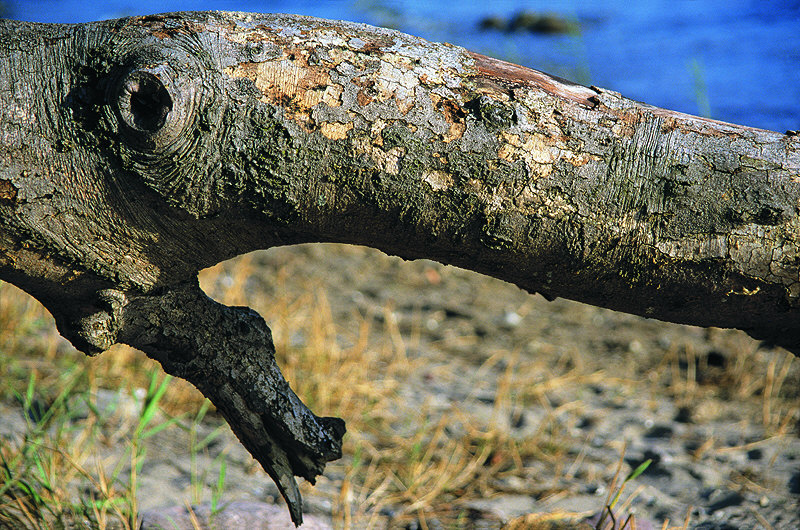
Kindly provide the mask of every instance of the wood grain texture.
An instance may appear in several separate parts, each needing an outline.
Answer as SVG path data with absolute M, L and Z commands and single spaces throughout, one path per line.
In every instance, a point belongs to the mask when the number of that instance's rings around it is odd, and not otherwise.
M 317 418 L 298 401 L 276 368 L 267 324 L 245 309 L 217 306 L 195 288 L 196 271 L 243 252 L 294 243 L 325 241 L 368 245 L 402 257 L 436 259 L 506 280 L 528 290 L 674 322 L 736 328 L 798 352 L 800 348 L 799 137 L 708 120 L 649 106 L 597 87 L 584 87 L 537 71 L 385 29 L 306 17 L 212 12 L 167 14 L 77 25 L 0 23 L 0 277 L 28 291 L 53 313 L 61 333 L 91 355 L 122 341 L 161 361 L 166 370 L 191 380 L 221 409 L 245 445 L 279 483 L 297 523 L 302 513 L 292 474 L 312 479 L 339 452 L 343 427 L 338 421 Z

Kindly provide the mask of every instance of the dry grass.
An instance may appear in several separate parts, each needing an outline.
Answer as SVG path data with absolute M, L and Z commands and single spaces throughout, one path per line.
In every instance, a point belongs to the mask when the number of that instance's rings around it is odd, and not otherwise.
M 354 315 L 348 330 L 334 323 L 324 290 L 310 285 L 306 293 L 296 298 L 267 299 L 256 292 L 247 292 L 248 278 L 256 274 L 247 255 L 236 262 L 223 264 L 204 272 L 200 283 L 222 302 L 231 305 L 248 305 L 259 311 L 273 326 L 279 364 L 298 394 L 318 413 L 348 418 L 344 465 L 334 463 L 333 470 L 344 475 L 338 494 L 333 498 L 335 518 L 342 527 L 376 525 L 390 507 L 396 524 L 435 518 L 455 524 L 467 511 L 465 501 L 492 495 L 499 477 L 521 472 L 524 459 L 553 451 L 539 447 L 541 440 L 515 441 L 496 425 L 476 425 L 460 407 L 443 408 L 429 400 L 410 400 L 405 393 L 414 378 L 432 377 L 427 360 L 406 355 L 414 346 L 412 337 L 402 336 L 390 307 L 383 308 L 381 325 L 376 323 L 375 315 Z M 535 378 L 548 387 L 556 384 L 542 370 L 535 375 L 516 372 L 514 363 L 509 363 L 495 400 L 497 417 L 506 416 L 500 409 L 509 409 L 545 390 L 530 382 Z M 290 291 L 283 285 L 288 275 L 279 270 L 277 292 Z M 476 378 L 499 360 L 498 356 L 489 359 Z M 437 377 L 454 377 L 452 370 L 434 371 Z M 461 405 L 469 409 L 469 398 Z
M 571 480 L 583 456 L 571 450 L 581 444 L 565 431 L 563 418 L 582 405 L 576 400 L 553 405 L 549 397 L 560 389 L 603 382 L 641 393 L 652 381 L 637 381 L 586 366 L 581 355 L 564 352 L 532 360 L 504 350 L 489 355 L 478 369 L 419 355 L 421 321 L 402 331 L 390 305 L 366 314 L 354 313 L 346 323 L 335 323 L 324 287 L 317 280 L 298 278 L 290 264 L 269 272 L 269 289 L 251 254 L 201 272 L 201 285 L 211 295 L 227 305 L 248 305 L 261 313 L 273 329 L 279 364 L 296 392 L 318 414 L 346 417 L 348 427 L 343 460 L 328 467 L 328 494 L 336 524 L 341 527 L 382 527 L 390 515 L 393 526 L 414 522 L 424 529 L 432 519 L 456 529 L 467 525 L 474 514 L 469 502 L 511 492 L 546 498 L 564 494 L 563 483 Z M 144 443 L 143 413 L 126 423 L 108 412 L 92 410 L 77 419 L 67 405 L 74 396 L 91 396 L 104 388 L 133 395 L 152 385 L 159 366 L 131 348 L 118 347 L 92 360 L 76 352 L 57 335 L 48 314 L 35 301 L 8 284 L 0 284 L 0 395 L 5 403 L 20 401 L 27 412 L 39 401 L 50 414 L 46 421 L 27 421 L 25 430 L 0 439 L 6 484 L 0 483 L 0 526 L 15 524 L 26 528 L 65 527 L 70 520 L 98 528 L 133 526 L 136 516 L 136 470 L 145 456 L 138 446 Z M 766 374 L 752 368 L 760 354 L 744 341 L 734 363 L 723 369 L 713 383 L 698 380 L 696 356 L 689 346 L 673 349 L 654 372 L 659 384 L 678 401 L 691 402 L 719 392 L 760 399 L 764 425 L 776 436 L 784 435 L 798 416 L 797 403 L 783 397 L 792 356 L 769 360 Z M 170 416 L 194 417 L 203 405 L 203 397 L 188 384 L 173 379 L 157 402 Z M 467 377 L 476 390 L 458 402 L 409 393 L 439 381 L 443 384 Z M 545 411 L 534 433 L 524 437 L 512 436 L 507 424 L 533 404 Z M 575 522 L 565 514 L 534 514 L 512 527 L 550 527 L 558 520 Z M 492 389 L 492 411 L 488 418 L 475 416 L 472 410 L 486 389 Z M 128 443 L 127 455 L 109 463 L 105 448 Z M 148 426 L 174 427 L 166 418 Z M 608 481 L 614 469 L 602 472 Z

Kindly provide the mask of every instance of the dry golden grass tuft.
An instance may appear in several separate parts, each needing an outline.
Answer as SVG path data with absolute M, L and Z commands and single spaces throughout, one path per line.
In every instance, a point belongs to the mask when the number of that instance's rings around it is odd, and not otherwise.
M 246 288 L 253 273 L 251 258 L 246 256 L 235 262 L 224 263 L 204 272 L 200 279 L 204 289 L 228 305 L 248 305 L 259 311 L 273 326 L 279 364 L 287 379 L 306 403 L 318 413 L 346 417 L 348 429 L 344 461 L 330 465 L 331 474 L 344 476 L 332 500 L 335 521 L 343 527 L 370 527 L 386 521 L 380 511 L 391 508 L 394 525 L 435 518 L 455 524 L 467 514 L 466 501 L 489 496 L 496 490 L 492 483 L 523 468 L 522 459 L 544 453 L 537 440 L 519 442 L 494 426 L 474 425 L 468 414 L 455 407 L 444 409 L 425 399 L 409 401 L 406 392 L 412 379 L 431 377 L 427 360 L 409 357 L 410 338 L 401 334 L 388 306 L 383 309 L 379 324 L 374 315 L 354 315 L 348 330 L 334 322 L 324 290 L 318 285 L 309 285 L 299 297 L 270 299 Z M 519 406 L 510 393 L 512 386 L 535 396 L 537 389 L 523 374 L 515 374 L 511 363 L 495 401 L 497 408 Z M 286 292 L 287 271 L 277 271 L 277 292 Z M 457 435 L 452 434 L 454 422 L 462 427 Z M 439 377 L 455 376 L 446 369 Z M 499 362 L 496 355 L 486 365 Z M 535 379 L 547 380 L 542 372 Z M 557 458 L 548 448 L 548 458 Z M 551 379 L 546 385 L 559 384 Z
M 421 320 L 402 330 L 390 304 L 362 313 L 354 312 L 346 323 L 335 321 L 324 285 L 318 279 L 301 277 L 290 261 L 267 272 L 252 253 L 200 272 L 201 287 L 211 296 L 226 305 L 247 305 L 259 311 L 273 329 L 279 365 L 298 395 L 318 414 L 345 417 L 348 429 L 343 459 L 330 465 L 316 492 L 327 492 L 338 528 L 384 527 L 388 516 L 395 527 L 414 522 L 424 529 L 432 519 L 453 529 L 467 526 L 474 515 L 473 501 L 511 492 L 542 498 L 562 496 L 565 481 L 603 479 L 589 474 L 576 479 L 575 471 L 584 455 L 573 452 L 579 444 L 557 419 L 582 407 L 580 400 L 551 404 L 551 394 L 581 385 L 614 384 L 632 393 L 646 392 L 650 382 L 608 375 L 610 371 L 596 369 L 575 351 L 552 352 L 542 345 L 538 358 L 504 350 L 489 353 L 479 367 L 422 356 L 419 352 Z M 161 385 L 156 364 L 135 350 L 122 346 L 89 360 L 59 337 L 47 312 L 31 298 L 9 284 L 0 284 L 0 398 L 28 414 L 39 401 L 52 414 L 44 421 L 26 421 L 24 431 L 0 436 L 4 483 L 0 482 L 0 527 L 11 521 L 25 528 L 57 527 L 59 521 L 74 520 L 95 528 L 136 526 L 136 470 L 146 456 L 140 451 L 147 429 L 174 427 L 167 420 L 158 426 L 141 412 L 135 423 L 122 424 L 96 410 L 77 420 L 66 405 L 73 395 L 93 395 L 103 388 L 135 395 L 145 388 L 150 396 L 165 388 L 155 401 L 171 417 L 194 417 L 203 406 L 203 397 L 189 384 L 175 379 Z M 753 367 L 761 354 L 748 341 L 730 346 L 738 353 L 712 383 L 698 379 L 696 356 L 689 345 L 675 346 L 653 373 L 677 402 L 695 402 L 720 393 L 760 399 L 764 425 L 776 436 L 784 435 L 800 415 L 796 401 L 784 398 L 792 357 L 770 359 L 766 373 Z M 476 390 L 459 402 L 437 400 L 435 393 L 420 392 L 430 381 L 447 383 L 467 377 Z M 534 432 L 522 438 L 511 434 L 506 423 L 534 404 L 545 412 Z M 514 521 L 509 528 L 548 528 L 569 518 L 567 513 L 535 514 Z M 471 413 L 479 390 L 491 389 L 492 414 L 482 419 Z M 99 448 L 128 443 L 127 457 L 111 463 L 98 459 Z M 441 271 L 421 269 L 422 281 L 440 281 Z M 494 377 L 497 381 L 482 387 L 482 380 Z
M 47 394 L 42 399 L 52 399 L 61 389 L 58 381 L 65 372 L 79 366 L 81 375 L 76 387 L 80 389 L 93 388 L 124 389 L 132 393 L 138 388 L 147 388 L 149 373 L 160 368 L 158 363 L 149 359 L 140 352 L 124 345 L 118 345 L 102 355 L 90 359 L 77 351 L 57 333 L 52 316 L 34 299 L 11 284 L 0 282 L 0 377 L 3 382 L 0 392 L 0 398 L 8 399 L 13 397 L 14 392 L 23 392 L 31 374 L 35 375 L 39 388 Z M 176 379 L 170 386 L 163 404 L 168 411 L 173 406 L 181 410 L 202 405 L 204 398 L 190 383 Z

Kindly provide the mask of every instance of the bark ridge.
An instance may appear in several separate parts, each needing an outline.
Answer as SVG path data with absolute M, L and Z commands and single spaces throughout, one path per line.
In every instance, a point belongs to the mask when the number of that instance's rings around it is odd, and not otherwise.
M 610 90 L 582 86 L 530 69 L 386 29 L 300 16 L 210 12 L 163 14 L 76 25 L 0 21 L 0 276 L 26 290 L 51 310 L 61 333 L 86 354 L 97 354 L 119 341 L 132 345 L 161 362 L 165 370 L 193 382 L 221 410 L 241 440 L 279 486 L 298 525 L 303 515 L 295 475 L 312 481 L 341 451 L 343 421 L 314 416 L 290 389 L 276 365 L 269 327 L 248 308 L 226 308 L 208 299 L 196 284 L 199 269 L 251 250 L 314 241 L 362 244 L 410 259 L 426 257 L 500 278 L 548 298 L 561 297 L 673 322 L 737 328 L 796 352 L 800 351 L 800 215 L 800 138 L 794 133 L 769 132 L 681 114 L 631 101 Z

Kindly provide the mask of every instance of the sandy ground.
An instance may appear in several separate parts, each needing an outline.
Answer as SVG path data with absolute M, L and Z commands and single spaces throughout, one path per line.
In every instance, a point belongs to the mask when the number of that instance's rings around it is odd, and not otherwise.
M 366 314 L 377 320 L 394 319 L 409 357 L 424 359 L 424 363 L 403 382 L 402 401 L 387 407 L 450 414 L 453 406 L 478 425 L 498 426 L 520 441 L 541 435 L 543 429 L 558 433 L 558 443 L 566 445 L 562 466 L 530 460 L 522 463 L 526 470 L 499 477 L 494 491 L 485 498 L 467 501 L 472 513 L 463 526 L 492 528 L 526 514 L 562 511 L 587 514 L 600 510 L 624 445 L 626 449 L 623 475 L 649 457 L 654 463 L 633 483 L 640 489 L 632 507 L 641 529 L 649 521 L 659 529 L 665 518 L 680 526 L 689 513 L 693 528 L 800 528 L 800 377 L 796 359 L 779 389 L 774 389 L 775 371 L 791 358 L 734 331 L 710 330 L 662 323 L 562 300 L 550 302 L 505 283 L 428 261 L 407 262 L 367 249 L 329 245 L 279 249 L 256 255 L 254 263 L 263 275 L 255 277 L 252 289 L 276 297 L 279 289 L 324 289 L 335 322 L 346 328 Z M 339 496 L 344 465 L 305 493 L 310 513 L 328 518 L 331 501 Z M 498 408 L 495 398 L 509 368 L 515 375 L 524 374 L 529 384 L 543 388 L 533 398 Z M 273 498 L 275 492 L 253 477 L 241 500 Z M 383 517 L 351 521 L 391 528 L 400 523 L 391 518 L 403 508 L 382 507 Z M 277 283 L 271 275 L 282 271 L 283 282 Z M 458 432 L 460 419 L 453 417 L 452 430 Z M 770 402 L 770 393 L 783 396 Z
M 457 505 L 464 516 L 455 522 L 430 516 L 415 520 L 403 504 L 368 504 L 369 492 L 350 483 L 353 455 L 331 465 L 315 487 L 303 486 L 309 528 L 341 527 L 412 528 L 496 528 L 530 514 L 571 513 L 573 522 L 601 510 L 624 448 L 623 476 L 648 458 L 652 465 L 625 490 L 636 495 L 626 513 L 634 513 L 638 528 L 660 528 L 666 519 L 679 527 L 689 515 L 689 528 L 800 528 L 800 362 L 783 351 L 755 342 L 740 332 L 673 325 L 561 300 L 550 302 L 505 283 L 428 261 L 406 262 L 368 249 L 330 245 L 309 245 L 258 253 L 249 257 L 253 270 L 245 290 L 268 306 L 271 298 L 294 292 L 298 300 L 320 301 L 308 292 L 324 293 L 333 321 L 345 331 L 370 319 L 376 348 L 385 343 L 400 344 L 415 368 L 399 379 L 396 402 L 384 404 L 387 410 L 410 423 L 443 423 L 454 438 L 471 428 L 495 428 L 521 445 L 537 439 L 537 451 L 525 453 L 516 469 L 503 469 L 483 496 L 460 499 L 457 492 L 446 492 L 432 504 Z M 288 523 L 284 512 L 269 505 L 282 503 L 274 486 L 225 427 L 207 452 L 196 456 L 195 467 L 207 470 L 208 488 L 214 487 L 218 454 L 227 454 L 227 472 L 223 499 L 231 518 L 220 527 L 285 528 Z M 148 527 L 170 514 L 170 521 L 189 521 L 180 515 L 193 484 L 186 432 L 170 428 L 153 439 L 141 476 L 140 503 Z M 301 327 L 267 318 L 278 343 L 302 345 L 310 340 Z M 231 263 L 207 290 L 221 298 Z M 222 422 L 211 414 L 196 435 L 212 432 Z M 344 349 L 353 340 L 343 331 L 337 337 Z M 380 384 L 382 374 L 376 372 L 372 383 Z M 332 413 L 312 406 L 320 416 Z

